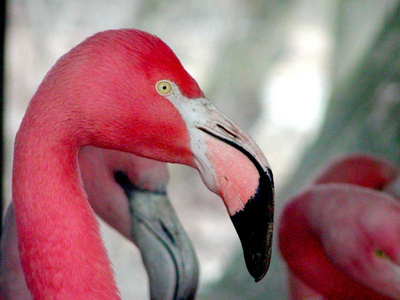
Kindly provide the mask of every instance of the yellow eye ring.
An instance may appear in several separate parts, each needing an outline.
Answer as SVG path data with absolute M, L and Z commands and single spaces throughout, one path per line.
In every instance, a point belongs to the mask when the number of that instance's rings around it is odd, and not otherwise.
M 172 92 L 172 86 L 171 82 L 170 82 L 166 80 L 162 80 L 156 83 L 156 90 L 159 94 L 163 96 L 167 96 L 171 94 Z

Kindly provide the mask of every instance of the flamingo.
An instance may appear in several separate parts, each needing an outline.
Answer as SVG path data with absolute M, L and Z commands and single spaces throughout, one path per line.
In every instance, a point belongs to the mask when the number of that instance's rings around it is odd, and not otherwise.
M 393 181 L 397 182 L 398 169 L 384 161 L 367 155 L 355 154 L 336 160 L 318 173 L 311 186 L 289 200 L 286 204 L 280 219 L 279 232 L 279 245 L 280 251 L 289 268 L 289 282 L 291 299 L 398 299 L 400 295 L 400 205 L 393 196 L 379 190 L 390 186 Z
M 110 263 L 99 230 L 99 225 L 86 196 L 78 163 L 78 154 L 83 147 L 89 146 L 126 152 L 158 161 L 183 164 L 197 169 L 207 187 L 222 198 L 241 241 L 247 268 L 256 281 L 261 280 L 267 271 L 270 261 L 273 225 L 273 203 L 274 193 L 272 173 L 267 160 L 253 140 L 243 131 L 212 105 L 169 47 L 158 38 L 145 32 L 131 29 L 105 31 L 88 38 L 59 59 L 47 74 L 30 102 L 15 139 L 12 186 L 12 193 L 20 259 L 25 281 L 33 299 L 120 299 Z
M 168 172 L 165 163 L 150 160 L 123 152 L 108 150 L 88 146 L 81 149 L 79 156 L 79 163 L 85 188 L 91 206 L 100 217 L 139 247 L 150 280 L 150 294 L 152 299 L 192 299 L 196 293 L 198 277 L 198 262 L 193 248 L 166 195 L 166 185 L 168 181 Z M 1 249 L 0 280 L 0 298 L 5 299 L 25 300 L 32 299 L 24 279 L 19 257 L 13 207 L 12 203 L 8 208 L 5 220 Z

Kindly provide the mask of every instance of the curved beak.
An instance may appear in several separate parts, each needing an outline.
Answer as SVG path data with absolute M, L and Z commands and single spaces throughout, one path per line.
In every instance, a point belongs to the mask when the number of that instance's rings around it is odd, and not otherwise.
M 181 94 L 178 88 L 174 85 L 173 92 L 167 97 L 179 111 L 187 127 L 190 137 L 191 148 L 194 158 L 194 165 L 199 171 L 204 182 L 209 189 L 217 194 L 222 198 L 241 241 L 244 253 L 245 261 L 249 272 L 257 281 L 261 280 L 267 272 L 270 263 L 272 244 L 274 205 L 274 189 L 273 176 L 267 160 L 257 145 L 244 131 L 231 121 L 221 112 L 212 105 L 207 98 L 189 99 Z
M 132 184 L 124 173 L 119 172 L 114 175 L 116 180 L 120 184 L 128 198 L 129 202 L 131 217 L 131 230 L 130 237 L 137 246 L 141 252 L 143 262 L 149 277 L 151 299 L 194 299 L 198 283 L 198 277 L 199 275 L 197 258 L 190 240 L 179 221 L 171 204 L 168 198 L 165 190 L 158 191 L 142 190 L 137 188 Z
M 197 128 L 205 134 L 204 139 L 206 147 L 206 163 L 201 155 L 195 159 L 204 181 L 210 189 L 217 193 L 222 198 L 241 241 L 246 265 L 250 274 L 258 281 L 262 279 L 268 270 L 270 262 L 272 245 L 274 208 L 274 188 L 272 172 L 266 159 L 259 148 L 249 136 L 220 112 L 215 109 L 210 111 L 211 119 L 205 124 L 197 125 Z

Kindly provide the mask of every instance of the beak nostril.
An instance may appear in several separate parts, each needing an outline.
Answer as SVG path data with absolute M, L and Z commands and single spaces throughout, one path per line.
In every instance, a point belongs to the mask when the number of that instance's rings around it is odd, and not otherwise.
M 216 125 L 221 131 L 229 136 L 234 139 L 238 139 L 239 137 L 238 135 L 227 129 L 223 126 L 219 124 L 216 124 Z M 197 126 L 198 129 L 204 132 L 213 136 L 217 136 L 216 135 L 212 133 L 212 132 L 205 128 L 200 126 Z
M 230 131 L 221 125 L 219 124 L 217 124 L 217 127 L 221 129 L 224 132 L 234 138 L 236 139 L 239 137 L 236 134 Z

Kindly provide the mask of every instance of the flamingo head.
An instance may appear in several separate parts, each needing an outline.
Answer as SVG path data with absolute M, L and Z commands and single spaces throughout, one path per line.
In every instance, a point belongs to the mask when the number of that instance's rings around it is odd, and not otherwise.
M 211 104 L 199 87 L 196 81 L 189 75 L 171 49 L 157 37 L 138 30 L 112 30 L 96 34 L 89 38 L 62 57 L 47 75 L 38 92 L 47 103 L 46 116 L 63 115 L 69 131 L 76 130 L 76 142 L 81 145 L 91 145 L 128 152 L 152 159 L 167 162 L 185 164 L 198 169 L 206 186 L 222 198 L 242 243 L 245 259 L 249 272 L 256 280 L 260 280 L 267 271 L 270 260 L 272 237 L 274 191 L 272 173 L 266 159 L 254 141 L 242 130 Z M 54 102 L 62 103 L 62 112 L 55 110 Z M 68 121 L 75 118 L 74 126 Z M 31 106 L 35 104 L 35 96 Z M 55 129 L 59 133 L 63 129 Z
M 384 193 L 361 187 L 344 184 L 327 184 L 315 186 L 308 195 L 308 201 L 313 202 L 313 212 L 310 212 L 310 223 L 322 225 L 326 228 L 322 231 L 314 226 L 314 232 L 320 237 L 320 241 L 327 255 L 337 268 L 358 282 L 381 294 L 398 299 L 400 292 L 400 206 L 394 198 Z M 340 211 L 336 212 L 338 207 L 342 207 Z M 317 208 L 324 206 L 324 210 Z
M 398 168 L 383 159 L 363 154 L 351 154 L 334 160 L 319 172 L 314 180 L 314 184 L 339 183 L 345 183 L 345 185 L 332 186 L 328 185 L 330 195 L 325 195 L 326 199 L 334 197 L 335 205 L 346 207 L 347 218 L 342 216 L 336 223 L 335 231 L 330 231 L 323 240 L 324 245 L 328 255 L 334 259 L 339 267 L 358 281 L 381 293 L 398 299 L 400 292 L 400 207 L 394 197 L 373 190 L 383 190 L 389 192 L 394 186 L 398 185 Z M 330 219 L 326 215 L 325 220 Z M 364 187 L 369 189 L 358 188 Z
M 328 297 L 360 299 L 373 298 L 400 298 L 400 206 L 394 197 L 377 189 L 386 191 L 394 183 L 398 184 L 398 168 L 383 160 L 368 155 L 353 154 L 336 159 L 318 172 L 311 185 L 288 202 L 282 214 L 280 233 L 280 249 L 293 273 L 316 291 Z

